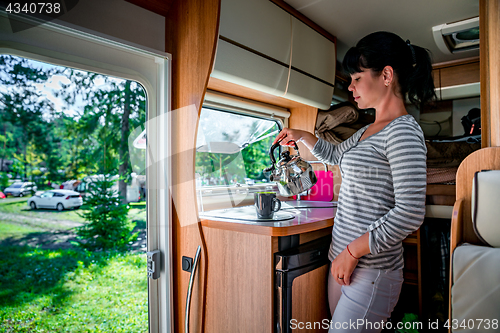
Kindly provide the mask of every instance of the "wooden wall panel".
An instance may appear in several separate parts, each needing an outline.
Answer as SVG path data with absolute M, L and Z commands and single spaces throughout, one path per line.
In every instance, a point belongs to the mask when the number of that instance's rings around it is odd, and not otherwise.
M 172 118 L 171 124 L 173 136 L 172 149 L 172 172 L 173 222 L 172 229 L 174 300 L 174 332 L 184 332 L 184 315 L 189 273 L 181 270 L 181 256 L 194 257 L 198 245 L 204 245 L 200 224 L 197 218 L 197 210 L 194 179 L 195 142 L 198 117 L 214 61 L 217 42 L 220 7 L 220 0 L 175 0 L 171 5 L 166 16 L 166 51 L 172 54 L 171 112 Z M 191 303 L 190 330 L 194 332 L 203 332 L 204 326 L 206 275 L 206 248 L 203 248 Z
M 481 41 L 480 45 L 481 91 L 481 113 L 482 147 L 496 146 L 500 146 L 500 42 L 500 2 L 497 0 L 480 0 L 480 31 Z
M 291 115 L 289 119 L 289 127 L 295 129 L 305 130 L 314 133 L 318 109 L 313 107 L 307 106 L 303 106 L 290 109 Z M 299 150 L 301 157 L 307 160 L 317 160 L 308 149 L 302 143 L 298 143 Z M 319 165 L 314 165 L 314 169 L 324 169 Z

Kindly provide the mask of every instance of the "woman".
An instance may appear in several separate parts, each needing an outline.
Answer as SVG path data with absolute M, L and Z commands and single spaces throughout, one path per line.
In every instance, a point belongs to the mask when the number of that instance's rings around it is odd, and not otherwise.
M 344 57 L 343 68 L 351 77 L 350 90 L 360 109 L 373 108 L 377 111 L 375 122 L 362 128 L 351 137 L 337 146 L 317 138 L 311 133 L 299 130 L 283 129 L 274 141 L 283 145 L 291 145 L 291 141 L 303 142 L 319 160 L 340 166 L 342 180 L 337 211 L 334 222 L 329 257 L 332 262 L 328 283 L 329 302 L 332 315 L 330 331 L 355 332 L 379 332 L 397 303 L 403 280 L 403 253 L 402 242 L 406 236 L 418 229 L 423 221 L 425 210 L 426 172 L 426 148 L 422 131 L 417 122 L 405 109 L 406 99 L 419 107 L 435 97 L 431 72 L 432 68 L 427 50 L 403 41 L 398 35 L 386 32 L 375 32 L 361 39 Z

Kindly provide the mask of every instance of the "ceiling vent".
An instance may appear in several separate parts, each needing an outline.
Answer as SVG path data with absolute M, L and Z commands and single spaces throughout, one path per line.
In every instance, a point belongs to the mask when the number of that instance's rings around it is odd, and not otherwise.
M 445 54 L 449 54 L 480 49 L 479 48 L 479 17 L 473 18 L 457 22 L 439 25 L 432 28 L 434 39 L 439 49 Z

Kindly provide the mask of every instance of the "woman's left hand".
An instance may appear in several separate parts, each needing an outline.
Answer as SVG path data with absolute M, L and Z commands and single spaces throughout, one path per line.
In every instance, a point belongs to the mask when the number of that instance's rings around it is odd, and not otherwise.
M 345 248 L 333 261 L 331 265 L 331 273 L 337 283 L 341 285 L 350 285 L 350 278 L 359 260 L 355 259 L 348 252 Z

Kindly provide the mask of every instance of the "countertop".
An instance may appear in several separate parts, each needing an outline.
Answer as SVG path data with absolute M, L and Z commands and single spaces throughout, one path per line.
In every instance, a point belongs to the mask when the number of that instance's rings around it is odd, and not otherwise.
M 336 211 L 336 203 L 308 201 L 288 201 L 282 203 L 282 207 L 274 218 L 284 218 L 280 221 L 263 221 L 256 218 L 252 219 L 251 214 L 255 215 L 255 208 L 251 206 L 238 207 L 199 213 L 202 226 L 248 233 L 272 236 L 286 236 L 324 229 L 333 225 L 333 221 Z

